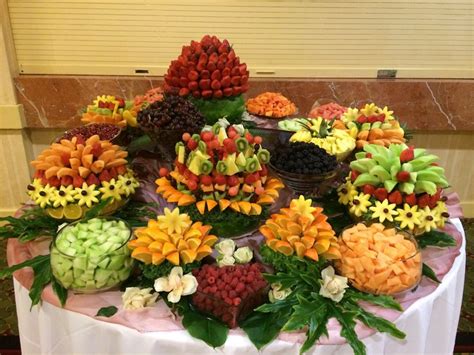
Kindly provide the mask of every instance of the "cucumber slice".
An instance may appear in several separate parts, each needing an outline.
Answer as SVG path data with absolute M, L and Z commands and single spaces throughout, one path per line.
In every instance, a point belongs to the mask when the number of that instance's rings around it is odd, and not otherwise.
M 112 256 L 110 260 L 111 260 L 110 263 L 107 268 L 108 270 L 112 270 L 116 271 L 120 270 L 123 266 L 125 258 L 125 256 L 121 255 L 115 255 L 117 256 Z
M 107 268 L 109 264 L 111 259 L 109 257 L 105 257 L 104 259 L 97 264 L 97 266 L 103 269 L 107 269 Z

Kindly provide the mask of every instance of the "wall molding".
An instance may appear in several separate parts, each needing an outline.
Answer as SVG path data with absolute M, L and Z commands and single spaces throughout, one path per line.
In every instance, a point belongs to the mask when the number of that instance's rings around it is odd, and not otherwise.
M 25 124 L 23 105 L 19 104 L 14 105 L 0 105 L 0 129 L 20 129 L 24 128 Z

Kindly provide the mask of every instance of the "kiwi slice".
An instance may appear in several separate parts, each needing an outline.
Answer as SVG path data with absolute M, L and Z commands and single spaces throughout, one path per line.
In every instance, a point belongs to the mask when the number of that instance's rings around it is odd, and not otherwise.
M 204 160 L 201 164 L 200 169 L 201 173 L 205 175 L 207 175 L 211 173 L 213 168 L 213 166 L 212 162 L 208 160 Z
M 201 152 L 206 153 L 207 151 L 207 146 L 205 142 L 201 140 L 198 144 L 198 148 Z
M 175 146 L 175 153 L 178 154 L 179 152 L 179 147 L 183 146 L 184 148 L 184 143 L 182 142 L 177 142 Z
M 262 148 L 257 152 L 257 156 L 259 160 L 262 164 L 267 164 L 270 160 L 270 152 L 266 149 L 262 149 Z
M 215 123 L 212 127 L 212 132 L 216 135 L 218 135 L 221 127 L 218 123 Z
M 191 137 L 194 141 L 199 142 L 201 139 L 200 135 L 198 134 L 193 134 Z
M 216 170 L 217 170 L 219 174 L 225 174 L 227 171 L 227 166 L 225 162 L 223 161 L 219 161 L 216 166 Z
M 245 152 L 249 145 L 249 144 L 246 138 L 240 137 L 242 138 L 239 138 L 235 141 L 237 149 L 240 152 Z
M 247 158 L 247 160 L 245 170 L 248 172 L 252 173 L 258 170 L 258 168 L 260 165 L 256 156 L 252 156 L 254 157 Z

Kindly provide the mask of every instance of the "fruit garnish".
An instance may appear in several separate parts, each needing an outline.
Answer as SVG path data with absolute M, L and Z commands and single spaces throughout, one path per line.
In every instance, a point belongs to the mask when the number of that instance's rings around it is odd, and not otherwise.
M 330 225 L 327 221 L 327 216 L 322 213 L 323 209 L 319 207 L 309 207 L 311 204 L 311 200 L 305 200 L 302 196 L 297 200 L 292 200 L 290 207 L 281 209 L 279 213 L 273 214 L 259 230 L 264 236 L 266 240 L 266 244 L 273 250 L 288 256 L 296 254 L 299 258 L 307 258 L 315 261 L 319 261 L 319 255 L 328 259 L 336 259 L 340 257 L 339 249 L 335 233 Z M 312 212 L 309 211 L 314 208 Z
M 327 120 L 335 120 L 333 119 L 339 120 L 342 116 L 348 109 L 348 108 L 332 102 L 327 104 L 321 105 L 313 108 L 307 116 L 311 118 L 316 118 L 321 117 Z
M 256 97 L 248 99 L 246 105 L 247 111 L 252 114 L 257 115 L 274 118 L 280 118 L 292 115 L 296 113 L 296 107 L 294 103 L 280 93 L 268 92 L 264 92 Z
M 182 265 L 201 260 L 212 253 L 212 246 L 217 242 L 217 237 L 209 234 L 211 226 L 204 225 L 200 222 L 193 223 L 187 214 L 180 214 L 178 207 L 171 211 L 165 207 L 165 215 L 158 216 L 157 220 L 150 220 L 147 227 L 135 230 L 135 234 L 136 238 L 128 243 L 129 248 L 132 249 L 132 257 L 147 264 L 159 265 L 166 260 L 174 265 Z
M 87 106 L 86 112 L 82 116 L 81 121 L 85 123 L 102 123 L 113 124 L 122 127 L 129 125 L 135 128 L 136 124 L 136 118 L 137 112 L 133 107 L 133 102 L 126 102 L 122 99 L 111 95 L 96 96 L 98 97 L 93 102 L 93 104 Z

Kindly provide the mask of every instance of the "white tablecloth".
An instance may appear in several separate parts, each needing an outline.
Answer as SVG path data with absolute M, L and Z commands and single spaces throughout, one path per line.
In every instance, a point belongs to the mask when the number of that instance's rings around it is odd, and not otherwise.
M 31 302 L 28 296 L 28 290 L 14 280 L 16 304 L 18 317 L 22 354 L 89 354 L 98 353 L 121 354 L 177 354 L 181 355 L 194 354 L 255 354 L 259 353 L 246 336 L 230 335 L 224 346 L 215 350 L 207 346 L 204 342 L 194 339 L 185 331 L 156 332 L 142 333 L 124 326 L 100 321 L 80 314 L 58 308 L 45 302 L 39 307 L 35 307 L 30 311 Z M 406 340 L 401 341 L 384 334 L 378 333 L 363 339 L 369 354 L 452 354 L 461 307 L 465 270 L 465 234 L 458 218 L 452 221 L 463 234 L 463 245 L 451 269 L 439 287 L 431 294 L 417 301 L 404 312 L 394 323 L 407 334 Z M 263 354 L 298 354 L 300 345 L 276 340 L 263 349 Z M 345 345 L 317 345 L 307 354 L 352 354 L 351 347 Z

